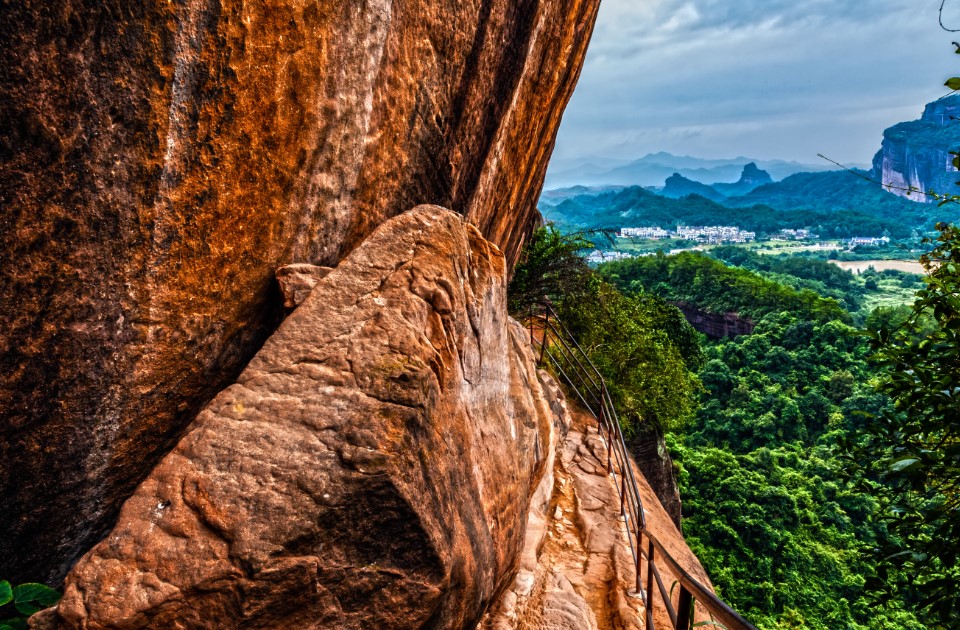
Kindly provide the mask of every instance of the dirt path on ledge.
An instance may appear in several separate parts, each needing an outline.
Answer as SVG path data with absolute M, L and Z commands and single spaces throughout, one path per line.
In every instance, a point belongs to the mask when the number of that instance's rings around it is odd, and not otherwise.
M 578 409 L 570 409 L 572 421 L 568 434 L 557 448 L 551 474 L 545 477 L 541 490 L 550 489 L 549 501 L 531 511 L 521 565 L 514 583 L 478 626 L 486 630 L 642 630 L 645 626 L 643 601 L 632 593 L 635 586 L 634 564 L 627 543 L 617 490 L 605 469 L 606 445 L 598 434 L 593 418 Z M 695 577 L 709 585 L 706 574 L 636 468 L 634 472 L 642 495 L 648 526 L 671 553 Z M 670 628 L 669 619 L 658 595 L 654 600 L 654 620 L 657 628 Z M 659 564 L 664 583 L 669 589 L 675 578 Z

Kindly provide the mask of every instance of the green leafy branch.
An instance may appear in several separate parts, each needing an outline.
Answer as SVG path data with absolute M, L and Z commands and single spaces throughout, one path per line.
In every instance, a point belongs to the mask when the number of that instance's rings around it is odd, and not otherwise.
M 56 604 L 61 597 L 59 592 L 42 584 L 36 583 L 26 583 L 13 587 L 7 580 L 0 580 L 0 618 L 15 611 L 15 615 L 0 619 L 0 630 L 28 630 L 27 618 L 43 609 Z

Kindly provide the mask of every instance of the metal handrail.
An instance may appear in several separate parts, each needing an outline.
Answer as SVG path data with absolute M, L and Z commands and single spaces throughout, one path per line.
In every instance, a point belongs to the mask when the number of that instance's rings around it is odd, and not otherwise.
M 654 580 L 674 630 L 689 630 L 694 622 L 694 606 L 699 603 L 716 624 L 729 630 L 757 630 L 752 625 L 688 573 L 668 552 L 647 527 L 642 502 L 613 402 L 602 375 L 548 303 L 541 303 L 539 311 L 530 311 L 529 323 L 531 345 L 539 352 L 539 364 L 548 363 L 567 384 L 583 405 L 597 421 L 598 432 L 607 445 L 607 474 L 613 477 L 621 503 L 621 511 L 627 532 L 628 545 L 635 564 L 636 590 L 644 599 L 647 630 L 654 630 L 652 599 Z M 680 587 L 678 604 L 675 609 L 656 565 L 657 556 L 661 557 L 675 577 Z M 646 589 L 642 589 L 641 576 L 646 567 Z M 535 333 L 535 324 L 540 325 L 540 339 Z M 642 545 L 644 536 L 647 540 L 647 550 Z

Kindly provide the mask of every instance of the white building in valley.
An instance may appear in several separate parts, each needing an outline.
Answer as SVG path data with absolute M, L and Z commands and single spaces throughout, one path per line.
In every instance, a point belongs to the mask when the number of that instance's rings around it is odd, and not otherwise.
M 703 243 L 743 243 L 753 241 L 756 237 L 756 233 L 751 231 L 745 231 L 736 226 L 698 226 L 694 227 L 682 226 L 678 226 L 676 232 L 678 238 L 697 241 Z
M 621 228 L 619 236 L 623 238 L 638 238 L 651 239 L 655 240 L 669 238 L 671 233 L 659 227 L 639 227 L 635 228 Z
M 889 237 L 884 236 L 882 237 L 854 237 L 849 240 L 848 244 L 850 248 L 858 246 L 878 246 L 887 245 L 890 241 Z
M 607 251 L 595 250 L 586 256 L 586 262 L 591 263 L 598 264 L 611 261 L 625 259 L 634 257 L 630 253 L 615 251 Z
M 695 227 L 683 226 L 678 226 L 675 232 L 670 232 L 659 227 L 625 227 L 621 228 L 618 236 L 622 238 L 632 238 L 656 240 L 671 238 L 677 238 L 695 241 L 701 243 L 744 243 L 756 240 L 756 232 L 742 230 L 736 226 L 699 226 Z

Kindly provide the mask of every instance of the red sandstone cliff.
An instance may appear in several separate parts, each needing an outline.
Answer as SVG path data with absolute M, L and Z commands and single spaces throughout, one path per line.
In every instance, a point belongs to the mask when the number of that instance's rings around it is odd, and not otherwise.
M 0 576 L 16 580 L 59 581 L 73 562 L 107 531 L 123 501 L 172 446 L 203 405 L 232 381 L 279 322 L 280 304 L 272 279 L 275 268 L 292 262 L 335 265 L 386 219 L 421 203 L 443 204 L 466 217 L 513 261 L 531 218 L 562 111 L 575 85 L 599 0 L 529 0 L 217 1 L 23 0 L 3 5 L 0 31 L 0 226 L 0 532 Z

